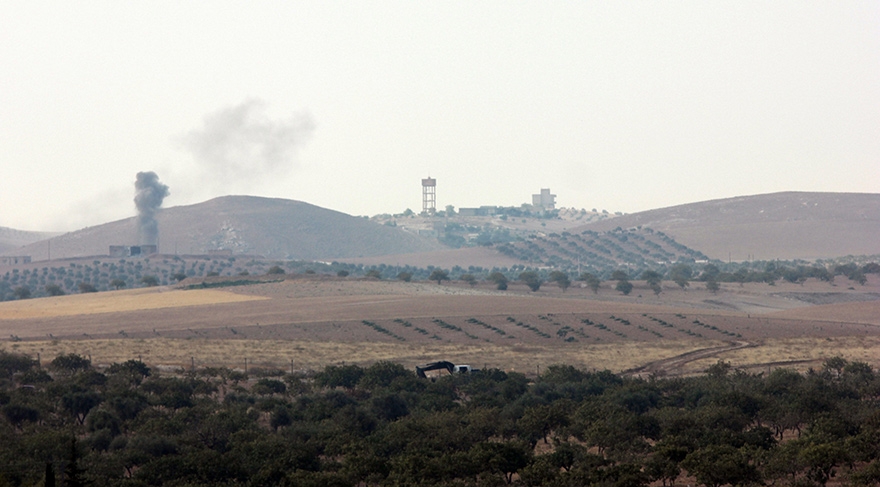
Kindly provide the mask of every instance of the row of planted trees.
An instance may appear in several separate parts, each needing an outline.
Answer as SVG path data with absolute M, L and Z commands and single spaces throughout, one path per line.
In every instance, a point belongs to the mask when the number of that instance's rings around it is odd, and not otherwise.
M 53 479 L 68 485 L 463 485 L 634 486 L 685 483 L 708 485 L 824 485 L 833 479 L 858 486 L 880 483 L 880 379 L 868 364 L 830 358 L 821 370 L 801 374 L 785 368 L 757 376 L 733 371 L 721 361 L 700 377 L 640 379 L 551 365 L 537 380 L 497 370 L 425 380 L 397 363 L 330 366 L 314 374 L 286 374 L 268 369 L 249 377 L 238 370 L 212 369 L 162 375 L 136 360 L 98 370 L 83 357 L 63 354 L 44 369 L 28 357 L 0 352 L 0 436 L 0 485 L 48 485 Z
M 61 262 L 41 267 L 30 265 L 23 265 L 21 269 L 15 268 L 0 275 L 0 300 L 24 299 L 78 293 L 82 293 L 172 284 L 188 277 L 215 275 L 231 275 L 235 272 L 246 272 L 241 266 L 232 269 L 236 259 L 184 259 L 176 256 L 169 258 L 161 258 L 108 259 L 91 261 Z
M 713 263 L 699 264 L 683 262 L 651 268 L 596 268 L 587 264 L 586 271 L 574 274 L 555 268 L 536 269 L 522 265 L 497 268 L 470 267 L 466 270 L 456 265 L 450 270 L 432 267 L 423 268 L 408 266 L 369 266 L 334 262 L 330 264 L 302 261 L 274 261 L 250 260 L 239 265 L 235 259 L 185 259 L 176 257 L 161 259 L 137 259 L 83 263 L 70 263 L 66 266 L 35 268 L 13 269 L 0 276 L 0 301 L 24 299 L 130 288 L 173 284 L 192 277 L 235 276 L 257 275 L 276 270 L 280 273 L 318 274 L 400 280 L 408 282 L 414 280 L 459 280 L 475 286 L 480 280 L 490 281 L 500 290 L 506 290 L 510 281 L 520 281 L 536 292 L 544 284 L 554 284 L 564 291 L 578 280 L 597 293 L 603 281 L 617 281 L 609 286 L 627 295 L 633 288 L 629 280 L 642 279 L 657 295 L 662 291 L 661 280 L 668 280 L 685 289 L 695 280 L 704 282 L 706 289 L 716 293 L 720 288 L 720 283 L 764 282 L 772 285 L 779 280 L 802 284 L 810 278 L 833 283 L 836 276 L 845 276 L 850 282 L 865 285 L 868 274 L 880 274 L 880 264 L 873 262 L 859 265 L 855 263 L 753 262 L 734 264 Z
M 545 284 L 556 285 L 564 291 L 572 285 L 575 279 L 596 293 L 602 286 L 603 280 L 615 282 L 606 285 L 625 295 L 630 294 L 634 287 L 630 280 L 640 279 L 656 294 L 662 293 L 662 280 L 671 281 L 682 289 L 687 289 L 694 280 L 704 283 L 706 289 L 714 293 L 721 289 L 720 283 L 725 282 L 731 283 L 762 282 L 772 285 L 779 280 L 801 284 L 812 278 L 833 284 L 836 276 L 844 276 L 852 283 L 867 284 L 867 274 L 880 274 L 880 264 L 870 263 L 859 266 L 853 263 L 830 266 L 808 265 L 787 266 L 773 262 L 766 264 L 762 270 L 751 269 L 749 264 L 740 266 L 731 272 L 732 266 L 725 266 L 728 270 L 722 270 L 719 266 L 709 263 L 696 267 L 686 263 L 679 263 L 658 270 L 650 269 L 634 271 L 630 269 L 618 269 L 608 273 L 583 272 L 573 277 L 561 270 L 524 268 L 521 272 L 502 269 L 480 270 L 480 272 L 463 272 L 459 270 L 458 276 L 443 269 L 433 269 L 426 279 L 439 282 L 456 279 L 474 286 L 481 278 L 496 285 L 498 290 L 507 290 L 510 281 L 515 280 L 524 284 L 533 291 L 537 291 Z M 410 281 L 414 275 L 409 272 L 402 272 L 396 277 L 401 280 Z M 371 277 L 383 278 L 377 270 L 372 270 L 366 274 Z

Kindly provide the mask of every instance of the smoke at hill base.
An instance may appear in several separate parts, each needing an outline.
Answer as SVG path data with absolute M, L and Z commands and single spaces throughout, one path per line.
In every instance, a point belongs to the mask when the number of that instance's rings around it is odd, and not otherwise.
M 156 172 L 150 171 L 146 172 L 137 172 L 135 186 L 136 191 L 134 201 L 138 212 L 137 220 L 139 244 L 155 245 L 158 243 L 158 224 L 156 220 L 156 215 L 161 207 L 164 198 L 170 194 L 168 186 L 160 182 Z

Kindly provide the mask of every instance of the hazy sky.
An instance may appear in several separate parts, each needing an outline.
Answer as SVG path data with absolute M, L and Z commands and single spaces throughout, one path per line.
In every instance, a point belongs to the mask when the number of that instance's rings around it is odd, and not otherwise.
M 630 212 L 724 197 L 782 191 L 880 192 L 880 2 L 738 2 L 586 2 L 452 2 L 224 2 L 52 2 L 7 0 L 0 3 L 0 226 L 32 230 L 69 230 L 135 215 L 134 182 L 138 171 L 155 171 L 172 192 L 164 206 L 190 204 L 230 193 L 290 198 L 357 215 L 421 209 L 421 177 L 437 178 L 437 206 L 520 205 L 545 186 L 551 188 L 560 206 Z

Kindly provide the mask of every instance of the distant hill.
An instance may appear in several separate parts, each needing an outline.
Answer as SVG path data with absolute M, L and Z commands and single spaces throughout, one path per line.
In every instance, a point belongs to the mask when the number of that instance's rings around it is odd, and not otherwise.
M 0 253 L 6 253 L 17 254 L 14 249 L 42 240 L 50 238 L 60 233 L 24 231 L 5 227 L 0 227 Z
M 573 234 L 584 230 L 605 231 L 620 227 L 624 229 L 642 226 L 666 233 L 680 243 L 703 253 L 712 258 L 737 260 L 804 259 L 809 260 L 854 255 L 867 255 L 880 254 L 880 194 L 842 193 L 783 192 L 779 193 L 721 199 L 635 213 L 570 229 Z
M 880 254 L 880 194 L 786 192 L 707 201 L 642 212 L 576 226 L 572 221 L 545 220 L 536 236 L 540 238 L 502 248 L 451 251 L 433 238 L 421 237 L 397 228 L 297 201 L 244 196 L 228 196 L 193 205 L 168 208 L 159 213 L 160 254 L 204 254 L 214 250 L 229 250 L 235 255 L 254 255 L 274 259 L 335 260 L 396 264 L 497 266 L 513 262 L 553 265 L 573 258 L 555 246 L 563 245 L 575 250 L 571 242 L 555 241 L 553 233 L 580 235 L 585 231 L 604 233 L 616 229 L 647 227 L 668 236 L 688 250 L 719 260 L 813 259 Z M 59 235 L 0 228 L 0 252 L 4 255 L 30 255 L 35 261 L 51 259 L 108 255 L 109 245 L 138 245 L 134 217 Z M 626 255 L 631 249 L 616 250 L 605 245 L 614 254 Z M 509 223 L 493 220 L 487 224 Z M 387 259 L 361 259 L 382 256 Z M 515 228 L 517 235 L 526 230 Z
M 435 239 L 427 239 L 391 226 L 380 225 L 361 218 L 298 201 L 246 196 L 225 196 L 194 205 L 166 208 L 159 213 L 159 252 L 166 254 L 203 254 L 216 250 L 227 250 L 237 254 L 257 255 L 272 259 L 330 260 L 341 258 L 431 251 L 445 248 Z M 16 249 L 15 255 L 31 255 L 34 260 L 46 260 L 50 251 L 52 259 L 107 255 L 110 245 L 138 245 L 134 217 L 72 232 Z

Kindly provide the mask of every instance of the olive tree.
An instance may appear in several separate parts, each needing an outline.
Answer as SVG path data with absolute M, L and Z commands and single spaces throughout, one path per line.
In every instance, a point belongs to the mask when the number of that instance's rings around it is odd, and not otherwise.
M 596 294 L 597 294 L 601 283 L 600 279 L 592 273 L 586 272 L 579 276 L 578 280 L 584 281 L 591 290 Z
M 487 280 L 491 281 L 495 283 L 498 290 L 506 290 L 508 286 L 508 280 L 506 276 L 502 273 L 497 271 L 494 271 L 487 276 Z
M 556 270 L 558 271 L 553 271 L 549 274 L 548 279 L 551 282 L 555 282 L 562 290 L 564 293 L 571 284 L 570 276 L 564 272 Z
M 530 289 L 530 290 L 534 292 L 539 290 L 542 283 L 543 283 L 539 276 L 537 272 L 533 271 L 524 271 L 519 276 L 519 280 L 524 282 Z
M 428 279 L 432 281 L 437 281 L 439 286 L 444 280 L 449 280 L 449 275 L 447 271 L 440 269 L 434 269 L 430 275 Z

